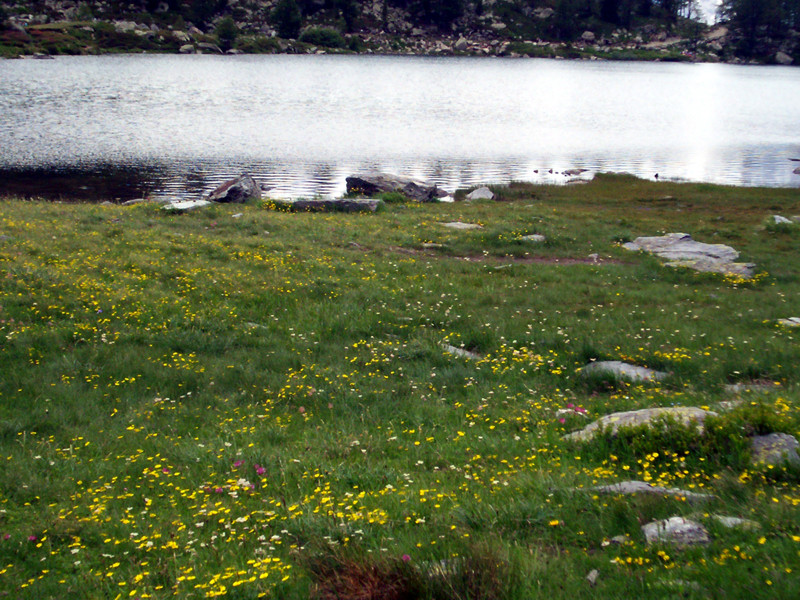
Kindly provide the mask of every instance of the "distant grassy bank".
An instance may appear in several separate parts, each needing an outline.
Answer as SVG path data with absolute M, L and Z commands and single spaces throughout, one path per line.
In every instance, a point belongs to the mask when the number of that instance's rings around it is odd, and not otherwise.
M 155 205 L 109 206 L 0 200 L 0 597 L 19 598 L 498 598 L 800 598 L 800 480 L 797 470 L 749 466 L 747 435 L 777 431 L 800 437 L 800 330 L 779 326 L 776 319 L 800 315 L 800 225 L 772 226 L 770 215 L 800 215 L 800 191 L 654 183 L 618 176 L 600 176 L 587 185 L 553 187 L 518 184 L 495 189 L 500 201 L 446 204 L 387 204 L 376 214 L 281 213 L 264 205 L 216 206 L 183 215 L 167 215 Z M 735 247 L 760 273 L 752 282 L 664 267 L 653 257 L 623 250 L 619 242 L 674 231 Z M 576 446 L 561 437 L 612 411 L 672 405 L 708 407 L 719 411 L 703 436 L 674 424 Z M 640 525 L 677 514 L 706 522 L 713 541 L 701 547 L 646 546 Z M 621 360 L 670 372 L 665 381 L 646 385 L 582 379 L 576 371 L 592 359 Z M 601 496 L 585 488 L 630 478 L 716 495 L 700 506 L 675 498 Z M 728 529 L 714 523 L 711 513 L 756 520 L 758 530 Z M 731 394 L 725 384 L 777 383 L 765 393 Z M 477 223 L 483 228 L 459 232 L 443 222 Z M 471 350 L 474 360 L 452 354 L 444 344 Z M 545 235 L 543 244 L 519 239 L 531 233 Z M 725 402 L 745 400 L 726 411 Z

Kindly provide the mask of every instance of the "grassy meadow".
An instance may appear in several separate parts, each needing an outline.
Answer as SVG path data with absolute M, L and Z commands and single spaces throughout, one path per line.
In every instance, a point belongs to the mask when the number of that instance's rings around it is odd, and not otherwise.
M 649 182 L 606 174 L 585 185 L 495 187 L 500 201 L 445 204 L 388 203 L 375 214 L 288 213 L 260 205 L 218 205 L 182 215 L 169 215 L 154 204 L 119 206 L 0 200 L 0 599 L 89 598 L 463 599 L 698 598 L 795 599 L 800 597 L 800 470 L 750 466 L 747 439 L 754 433 L 784 432 L 800 437 L 800 330 L 777 325 L 777 318 L 800 317 L 800 225 L 769 225 L 771 214 L 800 215 L 800 191 Z M 664 267 L 655 258 L 621 249 L 619 242 L 679 230 L 701 241 L 733 245 L 759 272 L 751 281 Z M 671 422 L 578 445 L 560 438 L 611 412 L 655 406 L 698 406 L 720 411 L 702 434 Z M 640 525 L 677 514 L 704 522 L 713 539 L 703 546 L 646 545 Z M 670 372 L 656 385 L 581 378 L 578 369 L 593 359 L 622 360 Z M 712 501 L 695 505 L 677 497 L 599 496 L 591 487 L 630 479 L 714 494 Z M 735 516 L 758 522 L 757 529 L 724 528 L 711 515 Z M 766 392 L 730 393 L 727 383 L 775 382 Z M 442 226 L 451 220 L 478 224 L 483 228 L 461 232 Z M 451 354 L 445 344 L 472 351 L 478 359 Z M 528 234 L 545 234 L 544 244 L 521 241 Z

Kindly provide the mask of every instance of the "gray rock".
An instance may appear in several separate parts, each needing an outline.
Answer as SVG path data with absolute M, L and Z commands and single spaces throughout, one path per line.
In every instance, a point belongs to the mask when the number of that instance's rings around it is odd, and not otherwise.
M 261 199 L 261 188 L 257 182 L 248 174 L 243 174 L 235 179 L 227 181 L 213 191 L 207 196 L 207 200 L 215 202 L 226 203 L 244 203 L 251 199 Z
M 552 8 L 538 8 L 533 11 L 533 14 L 538 18 L 543 20 L 551 17 L 556 11 Z
M 791 65 L 793 62 L 793 58 L 787 54 L 781 51 L 776 53 L 774 58 L 777 63 L 781 65 Z
M 441 344 L 442 349 L 446 352 L 462 358 L 466 358 L 470 360 L 480 360 L 481 356 L 477 354 L 464 349 L 447 344 Z
M 599 576 L 599 572 L 597 569 L 593 569 L 587 576 L 586 579 L 591 586 L 595 586 L 598 578 Z
M 206 42 L 198 42 L 197 47 L 201 49 L 210 51 L 219 54 L 224 54 L 220 47 L 215 44 Z
M 494 199 L 494 193 L 487 187 L 479 187 L 466 195 L 466 200 L 481 200 L 483 199 L 490 200 Z
M 186 32 L 177 30 L 172 32 L 173 37 L 180 42 L 186 44 L 191 42 L 191 38 Z
M 800 175 L 800 167 L 797 167 L 792 171 L 794 175 L 795 174 Z
M 724 527 L 733 529 L 734 528 L 752 530 L 760 529 L 760 524 L 755 521 L 740 518 L 720 515 L 712 515 L 711 518 Z
M 647 425 L 655 419 L 666 418 L 671 418 L 684 425 L 695 423 L 699 434 L 703 431 L 703 425 L 706 417 L 711 415 L 716 416 L 717 413 L 693 407 L 665 407 L 663 408 L 653 408 L 613 413 L 605 416 L 593 422 L 583 429 L 563 436 L 564 440 L 579 441 L 589 441 L 600 431 L 610 431 L 614 434 L 620 427 L 634 427 Z
M 710 543 L 710 537 L 706 529 L 699 523 L 677 516 L 666 519 L 645 524 L 642 528 L 647 544 L 652 544 L 662 542 L 682 546 Z
M 196 50 L 193 44 L 189 43 L 190 44 L 185 44 L 181 46 L 180 45 L 179 52 L 181 54 L 194 54 Z
M 791 327 L 796 327 L 800 326 L 800 317 L 790 317 L 788 318 L 782 318 L 778 320 L 778 323 L 784 326 Z
M 753 274 L 754 265 L 746 263 L 737 263 L 733 262 L 740 254 L 730 246 L 719 244 L 710 244 L 694 241 L 689 234 L 679 233 L 671 233 L 663 236 L 653 237 L 641 237 L 622 246 L 630 251 L 644 251 L 670 261 L 666 266 L 677 267 L 686 267 L 705 272 L 713 272 L 750 278 Z
M 546 236 L 539 234 L 528 234 L 530 235 L 521 236 L 519 239 L 522 241 L 537 243 L 541 243 L 546 241 Z
M 797 451 L 800 444 L 794 436 L 784 433 L 772 433 L 772 434 L 761 436 L 754 436 L 751 440 L 752 463 L 757 464 L 763 464 L 777 466 L 787 463 L 793 465 L 800 465 L 800 456 Z
M 564 171 L 564 175 L 571 176 L 576 176 L 588 171 L 588 169 L 578 168 L 572 168 Z
M 791 220 L 787 218 L 780 215 L 772 215 L 772 220 L 774 224 L 788 224 L 790 225 L 795 223 Z
M 667 376 L 667 373 L 654 370 L 618 361 L 598 361 L 590 363 L 581 369 L 580 373 L 584 376 L 599 374 L 605 374 L 612 375 L 621 379 L 625 379 L 635 382 L 657 381 Z
M 600 493 L 609 494 L 624 495 L 648 494 L 662 496 L 670 496 L 682 498 L 688 501 L 705 501 L 714 499 L 715 495 L 688 491 L 677 488 L 669 488 L 652 485 L 646 482 L 642 481 L 631 480 L 608 485 L 595 487 L 591 489 Z
M 451 222 L 441 223 L 446 227 L 458 230 L 467 230 L 482 229 L 482 225 L 470 223 L 465 223 L 458 221 L 456 222 Z
M 380 199 L 349 198 L 343 199 L 311 199 L 289 200 L 272 200 L 276 205 L 294 211 L 319 212 L 376 212 L 383 203 Z
M 207 206 L 211 205 L 212 202 L 205 200 L 190 200 L 188 201 L 180 201 L 167 203 L 161 209 L 165 211 L 175 213 L 183 213 Z
M 454 46 L 455 51 L 464 51 L 466 50 L 468 46 L 468 42 L 465 38 L 461 37 L 457 40 L 457 41 Z
M 409 178 L 394 176 L 382 173 L 370 173 L 366 174 L 354 175 L 346 178 L 347 194 L 362 194 L 369 196 L 387 192 L 398 192 L 413 200 L 424 202 L 438 201 L 440 197 L 448 196 L 446 192 L 437 188 L 435 184 L 415 181 Z
M 584 42 L 588 43 L 592 43 L 594 42 L 596 38 L 595 34 L 591 31 L 584 31 L 581 35 L 581 40 Z
M 746 394 L 757 393 L 768 393 L 776 390 L 780 388 L 780 384 L 776 382 L 767 381 L 765 382 L 728 384 L 724 386 L 724 390 L 729 393 L 737 394 L 748 393 Z

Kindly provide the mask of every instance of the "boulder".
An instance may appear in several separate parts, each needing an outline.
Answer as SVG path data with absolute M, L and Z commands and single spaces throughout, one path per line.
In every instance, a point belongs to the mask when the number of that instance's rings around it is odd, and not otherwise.
M 380 199 L 348 198 L 343 199 L 311 199 L 289 200 L 273 200 L 276 206 L 290 210 L 296 211 L 317 212 L 375 212 L 384 204 Z
M 494 194 L 489 188 L 484 186 L 485 187 L 480 187 L 467 194 L 465 198 L 468 200 L 480 200 L 485 199 L 490 200 L 494 199 Z
M 594 491 L 605 494 L 627 495 L 646 494 L 678 497 L 690 501 L 704 501 L 713 499 L 714 495 L 688 491 L 677 488 L 669 488 L 652 485 L 643 481 L 632 480 L 591 488 Z
M 382 173 L 371 173 L 350 176 L 346 178 L 347 194 L 363 194 L 367 196 L 373 196 L 377 194 L 389 192 L 398 192 L 413 200 L 424 202 L 438 201 L 439 198 L 447 196 L 446 192 L 437 188 L 435 184 L 415 181 L 409 178 L 394 176 Z
M 623 244 L 624 248 L 633 251 L 644 251 L 670 261 L 666 266 L 677 267 L 686 267 L 705 272 L 712 272 L 740 276 L 748 279 L 753 276 L 754 264 L 733 262 L 740 254 L 730 246 L 719 244 L 710 244 L 694 241 L 689 234 L 679 233 L 670 233 L 663 236 L 651 237 L 640 237 L 631 242 Z
M 585 366 L 580 371 L 583 376 L 599 374 L 608 374 L 620 379 L 625 379 L 635 382 L 657 381 L 667 376 L 667 373 L 655 371 L 650 369 L 618 361 L 596 361 Z
M 787 224 L 789 225 L 794 224 L 794 221 L 780 215 L 772 215 L 772 222 L 775 224 Z
M 564 440 L 579 441 L 589 441 L 600 431 L 610 431 L 614 433 L 622 427 L 633 427 L 649 425 L 654 419 L 668 418 L 673 419 L 684 425 L 692 423 L 696 424 L 699 433 L 703 431 L 703 424 L 706 418 L 711 415 L 716 416 L 717 413 L 693 407 L 667 407 L 663 408 L 652 408 L 614 413 L 605 416 L 592 423 L 583 429 L 563 436 Z
M 760 524 L 758 522 L 746 519 L 735 517 L 719 515 L 711 515 L 711 517 L 714 521 L 727 528 L 731 529 L 735 528 L 740 529 L 755 530 L 760 528 Z
M 785 66 L 793 64 L 793 58 L 787 54 L 781 51 L 780 51 L 775 54 L 774 61 L 779 64 Z
M 251 199 L 261 199 L 261 189 L 258 183 L 248 174 L 243 174 L 235 179 L 227 181 L 213 191 L 207 196 L 207 200 L 215 202 L 226 203 L 244 203 Z
M 465 38 L 461 37 L 457 41 L 454 46 L 455 51 L 460 51 L 462 52 L 466 50 L 468 46 L 468 42 Z
M 800 175 L 800 167 L 798 167 L 792 170 L 793 174 L 795 174 Z
M 591 31 L 584 31 L 581 35 L 581 40 L 586 43 L 592 43 L 594 42 L 596 38 L 595 34 Z
M 199 42 L 197 45 L 199 49 L 205 50 L 219 54 L 224 54 L 220 47 L 215 44 L 206 42 Z
M 185 44 L 181 46 L 180 45 L 179 52 L 181 54 L 194 54 L 196 50 L 193 44 L 189 43 L 190 44 Z
M 186 44 L 191 42 L 191 37 L 184 31 L 177 30 L 172 32 L 173 37 L 180 42 Z
M 800 444 L 794 436 L 783 433 L 772 433 L 772 434 L 760 436 L 754 436 L 751 440 L 752 463 L 757 464 L 763 464 L 777 466 L 786 463 L 793 465 L 800 465 L 800 456 L 797 451 Z
M 706 529 L 699 523 L 677 516 L 666 519 L 645 524 L 642 528 L 647 544 L 652 544 L 661 542 L 674 544 L 678 546 L 683 546 L 710 543 L 710 537 Z

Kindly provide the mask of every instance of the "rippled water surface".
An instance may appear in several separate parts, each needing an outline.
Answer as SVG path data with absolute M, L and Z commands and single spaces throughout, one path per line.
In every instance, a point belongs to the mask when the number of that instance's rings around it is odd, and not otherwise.
M 789 159 L 800 157 L 800 68 L 689 64 L 550 61 L 546 60 L 347 56 L 223 56 L 129 55 L 0 61 L 0 191 L 36 195 L 90 196 L 126 199 L 141 196 L 198 197 L 229 177 L 247 170 L 279 196 L 338 195 L 344 191 L 344 177 L 355 172 L 376 169 L 435 181 L 446 189 L 482 182 L 565 180 L 558 172 L 571 168 L 630 172 L 646 178 L 681 179 L 739 185 L 800 186 Z

